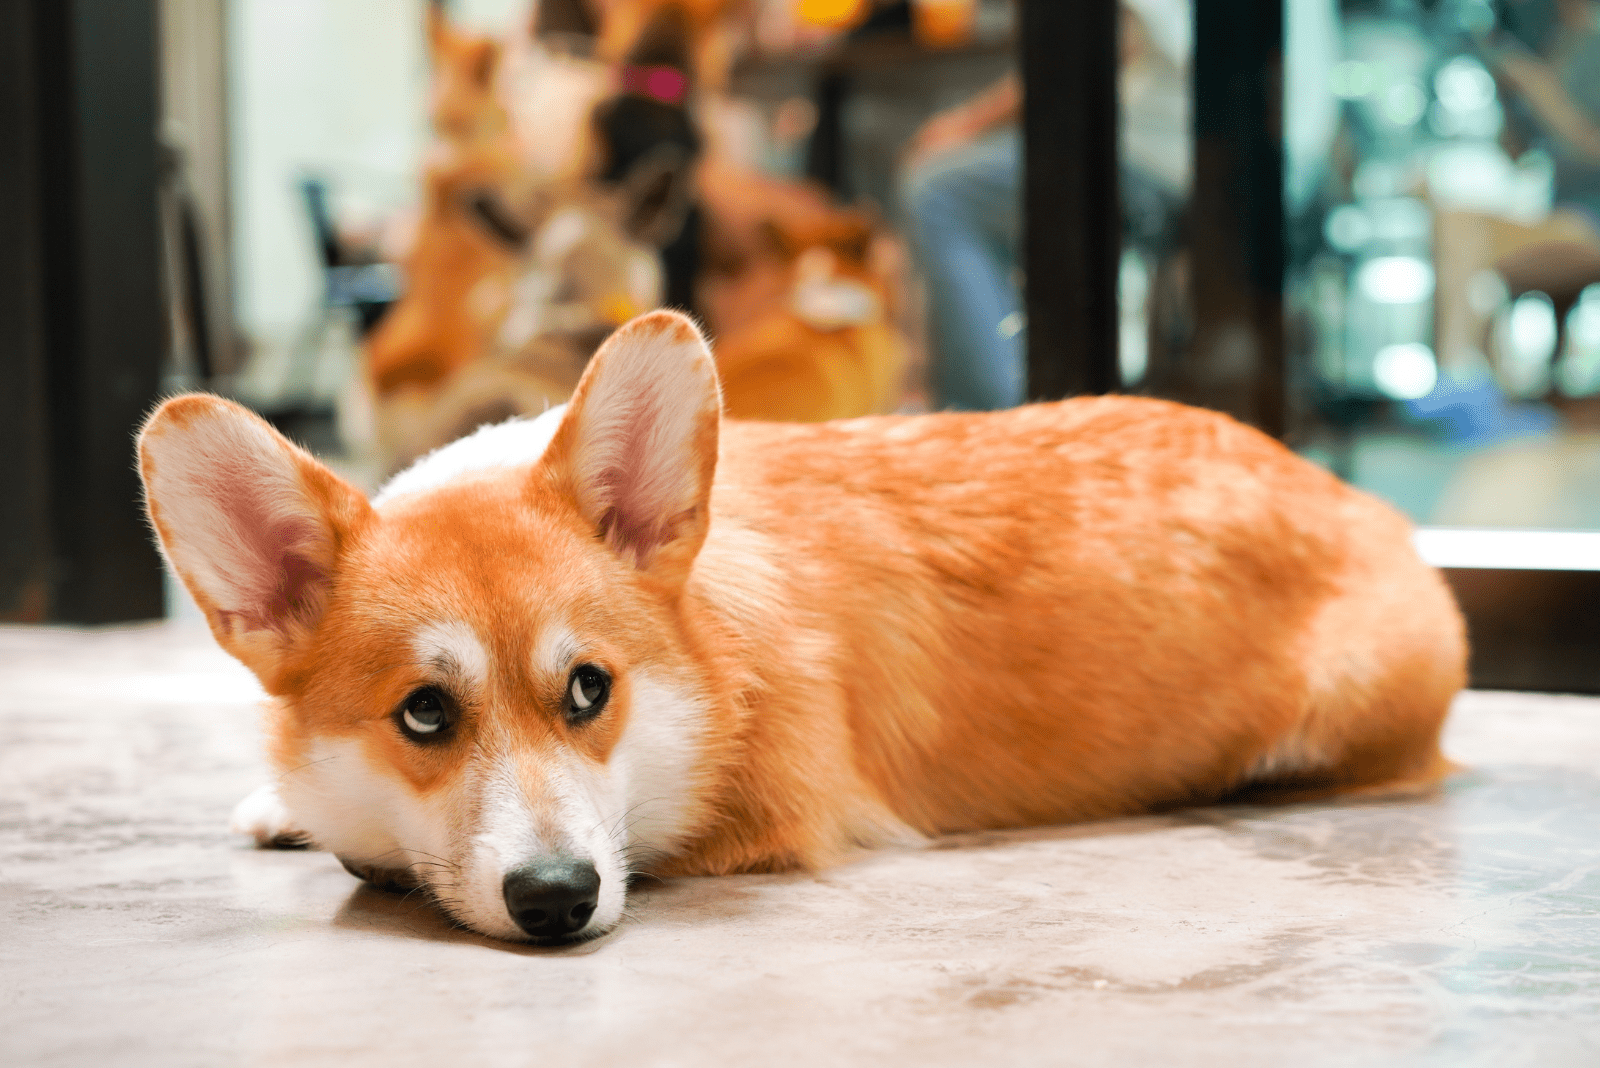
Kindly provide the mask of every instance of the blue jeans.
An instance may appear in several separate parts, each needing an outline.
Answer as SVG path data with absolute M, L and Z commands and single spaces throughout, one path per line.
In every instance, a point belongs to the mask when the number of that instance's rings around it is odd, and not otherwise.
M 1022 298 L 1014 279 L 1019 249 L 1021 135 L 1011 127 L 912 168 L 902 176 L 900 193 L 928 291 L 935 408 L 985 410 L 1012 407 L 1025 400 L 1026 382 L 1023 336 L 1018 333 Z

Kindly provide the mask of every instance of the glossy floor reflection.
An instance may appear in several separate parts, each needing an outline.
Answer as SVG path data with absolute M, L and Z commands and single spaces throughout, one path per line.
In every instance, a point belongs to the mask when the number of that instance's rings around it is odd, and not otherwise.
M 0 1064 L 13 1065 L 726 1065 L 777 1064 L 1592 1065 L 1600 1063 L 1600 700 L 1482 693 L 1464 696 L 1453 717 L 1448 750 L 1470 767 L 1433 798 L 1406 802 L 1215 809 L 1084 826 L 964 837 L 922 851 L 882 852 L 823 874 L 687 880 L 639 888 L 625 926 L 607 939 L 568 951 L 521 949 L 451 929 L 425 901 L 362 889 L 326 854 L 253 852 L 224 831 L 229 807 L 260 778 L 250 680 L 195 630 L 167 626 L 92 632 L 0 628 Z

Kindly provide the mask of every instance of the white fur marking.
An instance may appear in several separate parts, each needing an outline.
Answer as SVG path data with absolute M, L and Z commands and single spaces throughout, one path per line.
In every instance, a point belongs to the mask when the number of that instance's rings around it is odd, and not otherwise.
M 541 263 L 550 265 L 564 257 L 584 239 L 589 229 L 589 222 L 582 210 L 574 207 L 566 207 L 554 213 L 540 231 L 535 241 L 535 257 Z
M 602 882 L 597 908 L 583 931 L 602 932 L 615 925 L 621 916 L 626 890 L 625 852 L 608 831 L 622 819 L 609 784 L 587 770 L 582 759 L 564 748 L 542 754 L 536 765 L 539 782 L 524 780 L 527 762 L 501 757 L 484 771 L 479 799 L 480 825 L 469 841 L 455 907 L 457 915 L 480 931 L 511 939 L 525 938 L 504 906 L 503 884 L 506 874 L 543 856 L 559 852 L 592 862 Z M 536 791 L 535 803 L 530 804 L 529 789 Z
M 549 624 L 541 631 L 535 646 L 533 656 L 533 668 L 536 673 L 547 678 L 561 678 L 583 652 L 583 647 L 571 630 L 563 624 Z
M 689 829 L 690 800 L 705 728 L 706 710 L 702 701 L 646 671 L 634 675 L 632 704 L 626 729 L 612 752 L 609 765 L 626 802 L 627 828 L 619 828 L 628 850 L 669 851 Z
M 1313 770 L 1331 765 L 1331 761 L 1327 754 L 1309 744 L 1299 730 L 1292 730 L 1279 739 L 1271 748 L 1257 759 L 1246 773 L 1246 779 L 1250 781 L 1270 780 L 1294 773 Z
M 432 667 L 444 675 L 455 677 L 465 684 L 482 687 L 488 679 L 489 657 L 474 631 L 463 623 L 452 621 L 433 624 L 423 629 L 414 639 L 413 648 L 419 663 Z
M 482 428 L 417 460 L 412 466 L 394 476 L 373 498 L 374 505 L 381 506 L 399 496 L 434 489 L 478 472 L 532 465 L 540 460 L 559 426 L 566 406 L 561 404 L 532 419 L 517 419 Z
M 629 256 L 627 268 L 627 285 L 629 294 L 637 307 L 650 307 L 659 303 L 659 296 L 663 286 L 659 259 L 655 255 L 636 251 Z
M 478 810 L 481 816 L 476 831 L 464 845 L 460 859 L 462 873 L 454 910 L 458 917 L 476 929 L 508 940 L 522 940 L 525 936 L 510 915 L 504 903 L 503 885 L 506 874 L 549 848 L 538 835 L 534 815 L 523 792 L 515 763 L 502 757 L 481 770 L 478 780 Z
M 520 348 L 544 329 L 544 313 L 555 287 L 555 280 L 548 272 L 533 270 L 523 275 L 514 286 L 512 305 L 501 325 L 497 341 L 503 346 L 512 349 Z
M 387 869 L 405 869 L 418 864 L 424 877 L 437 878 L 431 865 L 449 853 L 453 839 L 453 789 L 440 790 L 421 798 L 382 760 L 373 760 L 359 738 L 318 738 L 309 746 L 307 762 L 281 776 L 278 789 L 285 803 L 305 831 L 322 848 L 352 862 Z

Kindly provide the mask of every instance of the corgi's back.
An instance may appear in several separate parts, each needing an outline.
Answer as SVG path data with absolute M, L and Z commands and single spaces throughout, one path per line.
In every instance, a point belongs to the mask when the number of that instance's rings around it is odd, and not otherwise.
M 1248 787 L 1349 788 L 1435 778 L 1443 771 L 1436 735 L 1466 670 L 1461 618 L 1443 581 L 1415 555 L 1407 522 L 1390 507 L 1345 485 L 1270 439 L 1221 415 L 1158 401 L 1097 397 L 1004 412 L 868 419 L 805 427 L 731 423 L 725 427 L 706 566 L 757 568 L 750 556 L 774 553 L 773 627 L 770 694 L 811 693 L 800 678 L 836 678 L 859 771 L 897 818 L 924 832 L 1053 822 L 1214 800 Z M 768 548 L 751 550 L 752 530 Z

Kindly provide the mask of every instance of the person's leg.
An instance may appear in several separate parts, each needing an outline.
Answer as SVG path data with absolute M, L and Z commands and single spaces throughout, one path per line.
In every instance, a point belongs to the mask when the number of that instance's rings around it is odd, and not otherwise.
M 921 267 L 927 281 L 936 406 L 970 410 L 1012 407 L 1025 399 L 1026 381 L 1023 339 L 1018 332 L 1021 297 L 1013 278 L 1017 261 L 1021 144 L 1018 132 L 1010 129 L 911 169 L 903 178 L 901 191 Z

